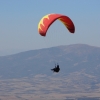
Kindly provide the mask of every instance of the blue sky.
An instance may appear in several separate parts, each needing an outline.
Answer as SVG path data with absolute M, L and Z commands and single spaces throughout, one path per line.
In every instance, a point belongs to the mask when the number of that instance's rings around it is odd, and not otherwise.
M 61 45 L 67 45 L 80 43 L 85 44 L 87 44 L 100 47 L 100 0 L 0 0 L 0 56 L 5 55 L 16 53 L 24 51 L 37 49 L 54 46 Z M 76 29 L 75 34 L 70 34 L 63 24 L 61 22 L 57 21 L 54 23 L 52 25 L 49 29 L 47 33 L 47 36 L 44 38 L 40 36 L 37 30 L 37 27 L 38 23 L 43 16 L 50 13 L 57 13 L 64 14 L 70 17 L 74 23 Z

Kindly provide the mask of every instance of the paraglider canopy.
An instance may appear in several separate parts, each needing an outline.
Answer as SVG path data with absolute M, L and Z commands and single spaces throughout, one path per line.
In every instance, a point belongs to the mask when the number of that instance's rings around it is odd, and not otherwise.
M 62 22 L 69 31 L 70 33 L 74 33 L 75 32 L 75 28 L 74 24 L 70 18 L 68 16 L 60 14 L 47 14 L 49 15 L 45 15 L 40 21 L 38 25 L 38 31 L 41 36 L 46 36 L 47 31 L 51 24 L 58 19 L 59 20 Z

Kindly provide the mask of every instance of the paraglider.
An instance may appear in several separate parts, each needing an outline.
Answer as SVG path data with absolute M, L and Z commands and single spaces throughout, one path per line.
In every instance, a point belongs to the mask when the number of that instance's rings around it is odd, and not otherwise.
M 53 72 L 57 72 L 57 74 L 60 70 L 58 63 L 56 68 L 56 66 L 55 64 L 55 68 L 51 69 Z
M 70 33 L 74 33 L 75 32 L 75 28 L 74 24 L 70 18 L 68 16 L 60 14 L 52 13 L 53 14 L 48 14 L 43 17 L 38 24 L 38 31 L 40 35 L 45 37 L 50 26 L 57 20 L 60 20 L 65 26 L 66 28 L 66 30 L 67 28 Z M 58 64 L 56 68 L 56 65 L 55 68 L 51 69 L 53 72 L 59 72 L 60 70 L 60 69 Z
M 38 25 L 38 31 L 41 36 L 46 36 L 47 31 L 52 23 L 57 20 L 57 19 L 61 21 L 69 31 L 70 33 L 74 33 L 75 31 L 75 27 L 72 21 L 68 16 L 60 14 L 47 14 L 49 15 L 45 15 L 40 21 Z

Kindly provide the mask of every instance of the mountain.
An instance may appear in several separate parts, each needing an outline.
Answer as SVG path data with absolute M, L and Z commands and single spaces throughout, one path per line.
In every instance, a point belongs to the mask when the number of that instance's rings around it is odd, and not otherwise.
M 22 52 L 16 54 L 5 56 L 1 56 L 0 59 L 0 77 L 3 78 L 16 78 L 27 77 L 31 77 L 35 75 L 40 74 L 52 75 L 52 72 L 49 70 L 55 66 L 55 63 L 59 63 L 61 69 L 60 73 L 67 74 L 65 75 L 75 72 L 84 72 L 88 74 L 100 76 L 99 69 L 100 71 L 100 48 L 98 47 L 91 46 L 84 44 L 72 44 L 74 45 L 60 46 L 54 47 L 42 49 L 37 50 L 33 50 Z
M 0 100 L 6 100 L 6 99 L 10 100 L 14 99 L 15 100 L 43 100 L 90 100 L 100 100 L 100 47 L 97 47 L 84 44 L 74 44 L 72 45 L 67 45 L 54 47 L 41 49 L 37 50 L 33 50 L 22 52 L 15 54 L 11 55 L 3 56 L 0 57 Z M 55 63 L 59 63 L 61 69 L 59 73 L 53 73 L 50 69 L 54 67 L 55 67 Z

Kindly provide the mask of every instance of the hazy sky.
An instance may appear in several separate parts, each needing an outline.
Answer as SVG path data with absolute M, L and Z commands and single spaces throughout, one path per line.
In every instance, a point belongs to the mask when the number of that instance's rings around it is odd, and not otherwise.
M 100 0 L 0 0 L 0 56 L 24 51 L 31 50 L 48 47 L 60 45 L 67 45 L 80 43 L 85 44 L 87 44 L 100 47 Z M 49 29 L 47 33 L 47 36 L 44 38 L 38 34 L 37 27 L 38 23 L 43 16 L 50 13 L 57 13 L 64 14 L 70 17 L 74 23 L 76 29 L 75 34 L 73 34 L 69 33 L 67 29 L 65 27 L 60 21 L 56 21 Z

